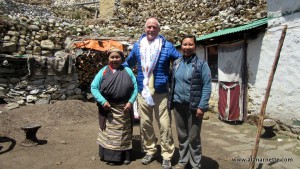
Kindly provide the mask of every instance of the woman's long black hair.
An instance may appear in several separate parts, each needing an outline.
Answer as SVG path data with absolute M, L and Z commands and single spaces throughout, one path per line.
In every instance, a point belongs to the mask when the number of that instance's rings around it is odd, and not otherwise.
M 196 37 L 193 35 L 185 35 L 181 40 L 181 46 L 183 41 L 183 40 L 187 38 L 192 38 L 193 39 L 195 44 L 196 44 Z

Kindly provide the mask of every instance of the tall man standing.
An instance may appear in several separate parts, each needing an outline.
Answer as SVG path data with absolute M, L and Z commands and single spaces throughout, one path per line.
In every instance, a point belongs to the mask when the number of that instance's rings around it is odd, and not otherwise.
M 167 109 L 168 86 L 169 80 L 168 82 L 169 75 L 170 61 L 179 58 L 181 55 L 170 42 L 166 40 L 163 36 L 159 34 L 160 30 L 160 26 L 158 20 L 155 18 L 150 18 L 146 20 L 145 29 L 145 33 L 140 37 L 139 41 L 135 43 L 131 52 L 127 58 L 124 64 L 132 67 L 138 64 L 138 70 L 137 79 L 139 95 L 138 96 L 138 109 L 140 113 L 140 119 L 141 133 L 143 148 L 146 153 L 145 157 L 141 160 L 142 164 L 147 165 L 154 159 L 157 150 L 156 145 L 156 139 L 153 127 L 153 112 L 159 125 L 161 142 L 160 141 L 161 149 L 161 155 L 163 159 L 162 165 L 163 169 L 167 169 L 171 168 L 171 163 L 170 161 L 174 153 L 175 148 L 174 145 L 171 128 L 171 115 Z

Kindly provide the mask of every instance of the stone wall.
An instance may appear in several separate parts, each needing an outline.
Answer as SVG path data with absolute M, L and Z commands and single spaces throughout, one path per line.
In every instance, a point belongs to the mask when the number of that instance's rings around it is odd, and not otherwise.
M 244 0 L 236 1 L 232 0 L 192 1 L 184 1 L 178 0 L 166 1 L 156 0 L 154 4 L 149 1 L 143 0 L 136 1 L 130 0 L 122 0 L 117 3 L 119 7 L 112 9 L 108 8 L 108 11 L 114 11 L 114 17 L 107 21 L 103 21 L 103 18 L 87 21 L 83 25 L 77 20 L 67 20 L 63 18 L 59 18 L 47 8 L 40 9 L 35 6 L 17 6 L 11 2 L 3 7 L 0 11 L 8 12 L 12 12 L 9 18 L 6 18 L 11 22 L 7 28 L 2 28 L 0 32 L 0 38 L 4 41 L 2 49 L 0 48 L 0 53 L 37 54 L 45 56 L 50 56 L 54 54 L 53 52 L 63 49 L 63 41 L 67 36 L 74 35 L 85 35 L 96 34 L 100 36 L 113 37 L 125 36 L 133 38 L 135 41 L 143 32 L 144 21 L 150 16 L 154 16 L 158 18 L 161 24 L 161 33 L 169 40 L 174 43 L 179 43 L 182 35 L 189 34 L 193 34 L 199 36 L 214 32 L 219 30 L 244 24 L 249 22 L 266 16 L 266 4 L 265 0 L 248 1 Z M 31 10 L 24 15 L 19 13 L 27 10 L 27 9 Z M 53 3 L 63 3 L 63 1 L 53 1 Z M 41 18 L 36 16 L 41 14 Z M 105 4 L 101 2 L 100 6 Z M 22 11 L 16 11 L 20 8 Z M 33 12 L 35 10 L 40 12 Z
M 0 54 L 0 98 L 7 103 L 12 103 L 7 107 L 14 108 L 20 105 L 33 104 L 49 104 L 52 100 L 79 99 L 83 99 L 83 92 L 79 86 L 78 79 L 78 75 L 75 71 L 68 73 L 67 69 L 69 65 L 67 64 L 61 66 L 62 69 L 54 68 L 56 69 L 52 71 L 51 64 L 45 65 L 45 60 L 41 66 L 38 66 L 37 61 L 47 57 L 37 56 L 41 59 L 34 59 L 33 56 L 21 57 L 13 57 L 15 56 Z M 65 63 L 69 63 L 68 56 L 65 60 Z M 58 60 L 62 60 L 62 58 L 58 59 L 59 58 L 53 59 L 57 62 Z M 49 61 L 52 58 L 47 58 Z M 48 61 L 48 63 L 52 63 Z
M 105 19 L 111 19 L 113 16 L 113 12 L 115 9 L 115 0 L 107 0 L 102 2 L 101 0 L 101 4 L 99 6 L 99 11 L 100 9 L 99 16 L 100 18 Z
M 93 2 L 99 2 L 99 0 L 52 0 L 51 5 L 58 6 L 68 6 L 76 4 L 79 4 Z M 99 6 L 99 4 L 95 4 L 98 6 Z M 95 6 L 94 4 L 93 6 Z
M 153 1 L 145 0 L 109 0 L 105 1 L 100 1 L 100 17 L 97 19 L 88 23 L 97 23 L 106 27 L 113 27 L 115 31 L 109 31 L 110 34 L 114 34 L 116 36 L 122 36 L 124 33 L 131 37 L 138 38 L 143 31 L 144 24 L 147 18 L 152 17 L 158 18 L 162 27 L 162 33 L 166 38 L 174 43 L 178 43 L 181 38 L 180 37 L 185 34 L 193 34 L 199 36 L 215 32 L 227 28 L 236 27 L 267 16 L 267 4 L 266 0 L 195 0 L 191 1 L 177 0 L 157 0 Z
M 91 28 L 65 22 L 53 19 L 45 20 L 35 18 L 11 16 L 8 22 L 5 23 L 0 32 L 1 41 L 0 44 L 0 100 L 10 103 L 8 108 L 14 108 L 20 105 L 33 104 L 47 104 L 54 100 L 77 99 L 83 99 L 87 92 L 81 88 L 78 77 L 78 73 L 74 65 L 74 55 L 72 55 L 70 47 L 72 35 L 80 35 L 82 34 L 86 35 L 91 32 Z M 72 36 L 78 38 L 78 36 Z
M 266 17 L 267 13 L 266 0 L 201 0 L 203 1 L 195 0 L 191 1 L 181 0 L 174 0 L 170 1 L 160 0 L 151 1 L 147 0 L 122 0 L 121 6 L 116 10 L 114 15 L 117 23 L 121 26 L 131 26 L 143 28 L 146 19 L 152 16 L 158 18 L 162 27 L 162 33 L 174 43 L 178 42 L 180 38 L 176 38 L 184 34 L 193 34 L 199 36 L 215 32 L 222 29 L 239 26 L 261 18 Z
M 11 17 L 10 20 L 9 26 L 0 32 L 3 39 L 3 44 L 0 48 L 0 53 L 20 55 L 29 54 L 45 56 L 54 56 L 55 52 L 63 49 L 64 45 L 63 43 L 66 37 L 73 35 L 88 34 L 92 31 L 87 27 L 81 26 L 74 23 L 69 23 L 61 21 L 57 21 L 56 19 L 42 20 L 23 16 L 21 17 Z
M 19 17 L 10 16 L 10 22 L 5 23 L 0 32 L 1 39 L 0 46 L 0 100 L 9 103 L 9 108 L 14 108 L 20 105 L 35 104 L 47 104 L 54 100 L 77 99 L 91 99 L 91 95 L 89 92 L 89 86 L 85 83 L 83 86 L 79 76 L 81 72 L 76 66 L 76 58 L 81 54 L 75 54 L 81 50 L 72 48 L 73 42 L 81 41 L 85 39 L 93 38 L 102 39 L 95 34 L 89 34 L 95 29 L 101 30 L 100 26 L 90 25 L 91 26 L 76 25 L 76 23 L 70 23 L 53 19 L 45 20 L 40 20 L 39 18 Z M 128 38 L 119 38 L 120 39 L 128 43 Z M 107 65 L 106 60 L 104 63 L 100 65 Z
M 250 54 L 246 56 L 256 62 L 249 71 L 249 84 L 252 89 L 249 91 L 254 109 L 259 110 L 261 103 L 262 102 L 270 74 L 276 54 L 284 25 L 288 26 L 286 34 L 282 48 L 280 52 L 280 57 L 274 77 L 266 110 L 266 115 L 279 120 L 284 123 L 297 126 L 298 131 L 294 133 L 300 133 L 300 129 L 299 125 L 300 117 L 299 108 L 300 90 L 299 86 L 300 80 L 299 68 L 300 56 L 299 48 L 300 44 L 300 11 L 300 0 L 289 0 L 285 1 L 277 0 L 268 0 L 268 15 L 273 17 L 268 20 L 268 30 L 264 35 L 261 43 L 251 49 L 255 50 L 255 54 L 252 50 Z
M 103 19 L 99 18 L 83 24 L 78 20 L 73 20 L 65 18 L 60 18 L 52 12 L 50 7 L 41 7 L 33 5 L 26 5 L 7 0 L 5 1 L 0 1 L 0 52 L 1 56 L 0 63 L 1 67 L 0 76 L 0 98 L 4 98 L 6 102 L 17 102 L 21 104 L 42 103 L 48 103 L 52 100 L 74 98 L 82 98 L 86 93 L 81 89 L 76 70 L 73 66 L 67 63 L 70 58 L 69 54 L 71 42 L 68 37 L 75 37 L 79 38 L 84 35 L 91 38 L 98 37 L 128 37 L 133 38 L 126 43 L 136 41 L 143 32 L 143 28 L 146 18 L 153 16 L 158 18 L 161 24 L 161 33 L 169 40 L 174 43 L 177 43 L 182 35 L 187 34 L 194 34 L 199 36 L 205 34 L 229 27 L 233 27 L 266 16 L 266 0 L 231 0 L 191 1 L 173 0 L 167 1 L 155 0 L 155 2 L 147 0 L 128 0 L 116 1 L 117 7 L 113 10 L 114 14 L 112 19 L 104 21 Z M 37 69 L 32 66 L 32 60 L 39 61 L 40 67 Z M 67 68 L 55 67 L 56 64 L 63 64 Z M 40 73 L 33 73 L 33 70 Z M 62 71 L 67 69 L 72 71 Z M 15 73 L 16 69 L 19 73 Z

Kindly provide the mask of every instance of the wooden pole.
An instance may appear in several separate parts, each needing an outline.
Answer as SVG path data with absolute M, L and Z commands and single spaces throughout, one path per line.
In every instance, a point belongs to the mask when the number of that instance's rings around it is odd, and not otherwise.
M 73 6 L 87 5 L 92 4 L 100 3 L 100 1 L 95 1 L 97 2 L 87 2 L 83 3 L 73 4 Z
M 261 107 L 259 120 L 258 124 L 258 128 L 256 138 L 255 144 L 253 149 L 252 152 L 250 164 L 250 169 L 254 169 L 255 165 L 255 160 L 257 155 L 259 144 L 264 119 L 266 107 L 268 100 L 272 84 L 274 76 L 277 66 L 280 56 L 280 54 L 283 44 L 286 33 L 287 27 L 287 25 L 285 25 L 282 31 L 281 38 L 280 38 L 278 46 L 275 57 L 270 74 L 266 90 L 266 93 L 263 101 Z

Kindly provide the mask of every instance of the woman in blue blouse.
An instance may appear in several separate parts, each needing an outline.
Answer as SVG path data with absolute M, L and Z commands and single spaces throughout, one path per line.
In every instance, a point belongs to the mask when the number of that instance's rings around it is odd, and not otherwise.
M 176 168 L 185 168 L 189 162 L 193 169 L 200 169 L 201 167 L 200 161 L 202 156 L 201 143 L 201 139 L 200 135 L 203 116 L 204 112 L 208 110 L 208 103 L 211 93 L 211 73 L 208 64 L 196 55 L 196 40 L 194 36 L 188 35 L 183 38 L 181 42 L 181 49 L 184 56 L 174 61 L 172 68 L 171 90 L 169 96 L 169 110 L 174 109 L 175 120 L 178 134 L 179 148 L 180 159 Z

